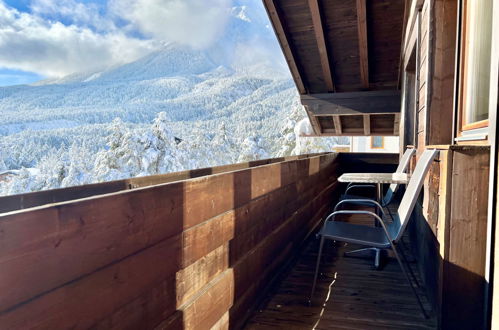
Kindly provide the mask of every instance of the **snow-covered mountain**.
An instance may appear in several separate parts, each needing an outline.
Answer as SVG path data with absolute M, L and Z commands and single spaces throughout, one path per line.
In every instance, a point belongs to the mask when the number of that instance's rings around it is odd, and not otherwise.
M 0 88 L 0 170 L 17 170 L 23 167 L 43 169 L 24 173 L 27 179 L 7 189 L 8 193 L 47 188 L 117 178 L 128 175 L 156 174 L 135 164 L 134 170 L 102 170 L 96 179 L 85 173 L 94 170 L 87 164 L 79 170 L 69 170 L 72 162 L 93 157 L 89 155 L 75 157 L 75 154 L 100 153 L 101 162 L 94 167 L 118 163 L 109 159 L 109 154 L 101 155 L 111 148 L 109 142 L 118 127 L 122 125 L 126 142 L 140 149 L 124 153 L 150 153 L 142 146 L 155 144 L 157 140 L 150 132 L 150 124 L 161 118 L 161 127 L 168 127 L 172 134 L 186 142 L 182 146 L 183 158 L 198 159 L 197 163 L 174 164 L 169 170 L 213 165 L 251 159 L 253 152 L 255 157 L 290 154 L 294 147 L 293 124 L 304 116 L 298 101 L 298 96 L 264 11 L 245 6 L 245 0 L 239 0 L 241 6 L 233 7 L 226 31 L 216 43 L 205 49 L 196 49 L 172 43 L 164 45 L 134 62 L 102 70 L 98 72 L 78 73 L 62 78 L 42 81 L 35 84 Z M 43 170 L 56 168 L 58 174 L 45 174 L 41 184 L 34 187 L 25 184 L 33 173 L 43 175 Z M 57 179 L 46 179 L 61 173 L 67 173 Z M 183 157 L 189 152 L 196 153 L 195 157 Z M 111 123 L 117 118 L 121 118 L 120 125 Z M 73 172 L 70 180 L 63 178 Z M 310 148 L 304 151 L 319 151 Z M 163 166 L 160 171 L 169 171 Z
M 161 111 L 166 111 L 172 121 L 206 120 L 234 115 L 235 108 L 231 108 L 231 104 L 239 103 L 237 112 L 245 112 L 241 107 L 241 99 L 249 97 L 254 105 L 286 90 L 292 93 L 293 86 L 275 39 L 263 10 L 245 6 L 244 1 L 240 1 L 243 5 L 232 8 L 232 14 L 225 32 L 215 44 L 203 50 L 171 43 L 163 46 L 134 62 L 96 72 L 79 73 L 58 79 L 51 79 L 28 86 L 15 86 L 0 88 L 0 135 L 17 133 L 26 128 L 38 129 L 47 127 L 41 123 L 59 123 L 65 127 L 72 127 L 86 124 L 107 123 L 117 116 L 128 122 L 139 123 L 149 122 Z

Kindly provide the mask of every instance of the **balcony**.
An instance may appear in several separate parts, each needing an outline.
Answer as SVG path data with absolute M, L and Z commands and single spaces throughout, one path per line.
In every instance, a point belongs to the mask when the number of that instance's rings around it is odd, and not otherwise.
M 307 301 L 310 293 L 318 251 L 318 240 L 311 239 L 269 293 L 247 323 L 247 329 L 285 328 L 290 329 L 436 329 L 436 319 L 433 314 L 429 319 L 424 319 L 419 306 L 397 262 L 393 259 L 386 258 L 382 270 L 373 269 L 373 259 L 344 257 L 344 252 L 359 249 L 363 246 L 347 244 L 327 244 L 321 264 L 318 287 L 311 307 Z M 373 225 L 373 219 L 365 216 L 355 215 L 340 220 L 358 224 Z M 424 304 L 425 310 L 430 311 L 432 308 L 426 296 L 425 289 L 422 285 L 417 291 Z M 413 258 L 409 264 L 420 284 L 422 281 Z M 407 248 L 411 247 L 407 235 L 404 239 Z M 406 248 L 407 255 L 412 255 Z M 390 221 L 388 216 L 384 221 Z
M 413 235 L 406 240 L 415 257 L 411 265 L 422 281 L 420 291 L 433 315 L 429 321 L 421 317 L 414 298 L 395 263 L 389 259 L 382 271 L 373 270 L 370 260 L 342 257 L 342 251 L 356 246 L 328 247 L 317 294 L 319 302 L 310 307 L 306 304 L 310 290 L 316 245 L 313 234 L 343 189 L 336 178 L 343 172 L 394 172 L 399 155 L 385 154 L 326 153 L 268 160 L 49 191 L 0 198 L 0 309 L 0 329 L 46 329 L 72 328 L 77 329 L 205 329 L 287 327 L 308 329 L 334 326 L 338 328 L 435 328 L 445 299 L 438 300 L 442 287 L 430 281 L 440 272 L 435 270 L 432 251 L 421 247 L 432 246 L 431 235 Z M 445 162 L 435 162 L 425 196 L 437 196 L 432 187 L 442 187 L 434 181 L 447 174 L 442 172 Z M 431 229 L 424 217 L 415 219 L 414 233 L 425 233 Z M 361 218 L 352 218 L 345 221 L 366 222 Z

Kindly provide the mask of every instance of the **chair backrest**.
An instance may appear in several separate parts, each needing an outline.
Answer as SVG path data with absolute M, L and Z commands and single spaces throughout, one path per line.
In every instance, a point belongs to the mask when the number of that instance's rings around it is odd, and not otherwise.
M 401 201 L 396 215 L 394 218 L 394 222 L 390 224 L 390 235 L 392 239 L 397 242 L 402 236 L 405 230 L 421 190 L 424 183 L 424 180 L 434 159 L 437 155 L 439 151 L 437 150 L 425 150 L 420 158 L 410 179 L 403 197 Z
M 404 153 L 401 159 L 400 160 L 398 167 L 397 165 L 396 173 L 402 173 L 406 172 L 407 169 L 411 159 L 415 152 L 415 148 L 408 148 Z M 391 184 L 388 189 L 383 199 L 383 205 L 387 205 L 390 204 L 393 198 L 395 193 L 397 192 L 399 185 L 400 184 Z

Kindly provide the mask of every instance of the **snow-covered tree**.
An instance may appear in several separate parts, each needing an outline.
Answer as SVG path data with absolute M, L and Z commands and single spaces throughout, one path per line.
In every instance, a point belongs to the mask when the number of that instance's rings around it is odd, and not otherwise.
M 92 169 L 93 171 L 93 163 L 88 160 L 92 158 L 92 153 L 86 145 L 79 146 L 79 145 L 74 144 L 69 148 L 68 155 L 69 161 L 66 172 L 65 177 L 61 180 L 60 187 L 67 187 L 86 184 L 93 182 Z
M 141 145 L 140 138 L 136 135 L 134 131 L 128 129 L 120 118 L 116 118 L 112 123 L 111 132 L 107 139 L 107 148 L 98 152 L 95 158 L 93 173 L 95 180 L 100 182 L 121 179 L 137 175 L 141 173 L 140 158 Z
M 209 152 L 213 155 L 213 163 L 218 164 L 216 165 L 230 164 L 234 163 L 238 160 L 239 156 L 238 148 L 232 136 L 228 133 L 225 122 L 222 122 L 219 126 L 213 139 L 212 139 Z
M 182 169 L 182 167 L 180 159 L 182 155 L 178 147 L 178 143 L 175 138 L 169 127 L 169 122 L 165 112 L 160 112 L 154 121 L 151 130 L 145 133 L 141 140 L 144 148 L 141 154 L 142 156 L 141 161 L 144 174 L 154 174 L 172 172 L 177 171 Z
M 178 171 L 182 169 L 182 153 L 178 146 L 179 143 L 169 128 L 170 123 L 165 112 L 159 112 L 150 129 L 146 129 L 141 135 L 138 131 L 127 129 L 123 123 L 119 120 L 115 120 L 113 123 L 112 131 L 108 139 L 108 149 L 98 153 L 96 159 L 94 172 L 98 181 L 104 181 L 113 180 L 137 176 L 141 176 Z
M 277 142 L 279 148 L 275 156 L 279 157 L 283 157 L 292 155 L 296 147 L 297 139 L 295 132 L 295 128 L 299 122 L 305 118 L 306 116 L 305 110 L 297 98 L 292 103 L 291 111 L 285 120 L 279 131 L 280 136 Z
M 244 162 L 261 159 L 270 158 L 267 152 L 262 146 L 264 142 L 263 138 L 254 136 L 246 137 L 241 144 L 241 149 L 240 154 L 238 158 L 238 162 Z

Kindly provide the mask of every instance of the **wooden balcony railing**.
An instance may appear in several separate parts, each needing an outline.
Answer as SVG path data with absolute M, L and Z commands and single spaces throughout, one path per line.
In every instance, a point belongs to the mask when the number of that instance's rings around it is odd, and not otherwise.
M 380 156 L 391 164 L 396 163 L 397 155 L 357 156 L 328 153 L 262 161 L 109 183 L 0 198 L 3 212 L 0 217 L 0 329 L 41 328 L 99 328 L 112 329 L 135 328 L 171 328 L 202 329 L 216 326 L 236 328 L 241 326 L 280 270 L 295 254 L 329 208 L 338 191 L 337 177 L 341 172 L 340 157 L 350 171 L 357 168 L 365 170 L 367 165 L 393 170 L 393 165 L 381 165 Z
M 393 172 L 398 161 L 398 154 L 325 153 L 259 161 L 19 195 L 0 197 L 0 329 L 42 328 L 47 329 L 72 328 L 120 329 L 125 328 L 179 328 L 192 329 L 241 327 L 286 264 L 303 249 L 303 243 L 335 201 L 341 190 L 336 178 L 344 172 Z M 443 328 L 479 328 L 484 324 L 486 289 L 486 246 L 489 148 L 484 146 L 435 146 L 441 151 L 426 180 L 421 202 L 416 205 L 409 231 L 414 259 L 439 326 Z

